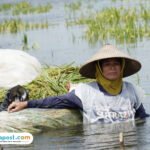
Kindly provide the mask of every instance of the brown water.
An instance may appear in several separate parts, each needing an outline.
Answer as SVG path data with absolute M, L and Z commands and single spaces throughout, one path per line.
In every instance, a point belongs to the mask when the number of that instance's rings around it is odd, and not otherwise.
M 143 150 L 149 150 L 150 144 L 150 118 L 148 118 L 145 123 L 142 123 L 135 125 L 133 123 L 129 124 L 109 125 L 101 125 L 97 124 L 89 125 L 85 125 L 53 130 L 39 135 L 34 135 L 34 141 L 32 145 L 26 146 L 20 146 L 12 145 L 4 146 L 4 150 L 7 149 L 14 149 L 16 150 L 27 149 L 43 150 L 56 149 L 62 150 L 67 149 L 91 149 L 91 150 L 95 149 L 102 150 L 100 149 Z M 101 42 L 93 46 L 89 45 L 89 43 L 82 38 L 85 28 L 84 26 L 75 26 L 67 28 L 65 24 L 65 20 L 69 16 L 68 12 L 64 8 L 65 3 L 73 2 L 76 0 L 64 0 L 60 1 L 56 0 L 32 0 L 32 4 L 43 3 L 49 2 L 54 6 L 51 12 L 44 14 L 36 15 L 20 16 L 23 20 L 30 21 L 44 20 L 46 19 L 56 25 L 51 26 L 47 29 L 41 30 L 31 30 L 25 32 L 28 36 L 30 49 L 27 52 L 33 55 L 39 59 L 42 64 L 57 65 L 67 64 L 72 62 L 76 65 L 80 65 L 92 55 L 101 46 Z M 150 66 L 149 62 L 150 54 L 150 39 L 145 38 L 139 42 L 135 45 L 118 45 L 118 47 L 125 49 L 133 56 L 137 58 L 141 61 L 142 65 L 142 69 L 138 74 L 125 79 L 141 86 L 145 91 L 147 96 L 143 102 L 144 106 L 149 114 L 150 112 Z M 96 0 L 92 1 L 82 0 L 83 4 L 86 6 L 87 3 L 91 3 L 95 11 L 104 7 L 113 6 L 117 7 L 121 5 L 125 7 L 131 7 L 138 6 L 140 1 L 138 0 L 135 2 L 130 1 L 123 0 L 125 1 L 117 0 L 115 3 L 110 0 Z M 22 40 L 24 32 L 15 34 L 0 34 L 0 48 L 20 49 L 22 46 Z M 123 131 L 124 141 L 124 146 L 121 146 L 119 142 L 119 133 Z M 0 20 L 4 20 L 6 18 L 11 18 L 12 16 L 0 14 Z M 35 43 L 39 44 L 37 50 L 33 50 L 31 46 Z M 146 1 L 142 1 L 146 6 L 150 5 L 148 0 L 144 0 Z M 1 0 L 0 3 L 8 2 L 12 0 Z M 108 42 L 115 44 L 115 40 L 108 40 Z M 16 2 L 20 0 L 15 0 L 12 2 Z M 82 10 L 84 11 L 84 7 Z

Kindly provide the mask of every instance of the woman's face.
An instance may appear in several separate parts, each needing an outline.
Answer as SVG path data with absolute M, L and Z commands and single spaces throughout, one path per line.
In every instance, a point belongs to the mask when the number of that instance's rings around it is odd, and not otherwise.
M 116 58 L 109 58 L 111 59 L 106 59 L 101 62 L 101 67 L 103 75 L 106 79 L 111 80 L 115 80 L 119 78 L 121 74 L 121 62 Z

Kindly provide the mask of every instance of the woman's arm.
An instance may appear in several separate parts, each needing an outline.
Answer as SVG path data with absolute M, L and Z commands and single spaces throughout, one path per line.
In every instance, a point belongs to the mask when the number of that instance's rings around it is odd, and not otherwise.
M 25 108 L 57 108 L 55 109 L 60 108 L 71 108 L 80 109 L 82 110 L 83 108 L 81 100 L 74 94 L 74 91 L 71 92 L 61 96 L 48 97 L 43 99 L 37 100 L 31 100 L 27 102 L 15 102 L 11 104 L 8 108 L 9 113 L 10 112 L 13 112 L 21 110 Z
M 74 91 L 71 92 L 61 96 L 48 97 L 40 100 L 33 100 L 29 101 L 27 107 L 30 108 L 75 108 L 82 109 L 82 105 L 81 101 L 74 93 Z
M 137 109 L 135 114 L 135 118 L 141 118 L 142 119 L 150 116 L 150 115 L 146 113 L 142 103 L 141 104 L 138 109 Z
M 26 108 L 28 104 L 28 102 L 26 101 L 22 101 L 24 102 L 14 102 L 9 105 L 7 111 L 10 112 L 14 112 L 19 111 Z

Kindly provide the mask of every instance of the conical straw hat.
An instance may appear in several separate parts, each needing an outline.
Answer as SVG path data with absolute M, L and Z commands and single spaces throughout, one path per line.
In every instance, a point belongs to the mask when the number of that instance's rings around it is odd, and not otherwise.
M 131 75 L 139 71 L 141 67 L 141 63 L 137 60 L 133 58 L 127 54 L 121 51 L 114 46 L 110 45 L 105 45 L 82 66 L 81 67 L 79 71 L 81 75 L 89 78 L 95 78 L 96 67 L 95 69 L 95 67 L 96 61 L 109 58 L 124 58 L 125 60 L 125 66 L 124 70 L 123 77 L 126 77 Z

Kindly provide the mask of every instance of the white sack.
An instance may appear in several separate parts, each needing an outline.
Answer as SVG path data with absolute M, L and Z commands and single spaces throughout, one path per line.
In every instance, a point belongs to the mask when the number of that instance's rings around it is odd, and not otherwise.
M 25 52 L 20 50 L 6 49 L 0 49 L 0 88 L 9 88 L 19 84 L 22 85 L 24 85 L 30 82 L 38 76 L 41 70 L 41 65 L 39 61 L 34 57 L 30 55 Z

